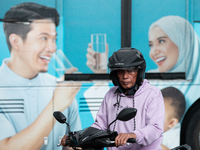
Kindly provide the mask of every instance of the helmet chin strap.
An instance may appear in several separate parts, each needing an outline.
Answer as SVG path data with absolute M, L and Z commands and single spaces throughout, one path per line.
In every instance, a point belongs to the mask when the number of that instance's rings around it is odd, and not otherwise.
M 119 80 L 117 80 L 119 87 L 120 92 L 121 92 L 127 95 L 134 95 L 138 89 L 140 87 L 135 83 L 131 88 L 125 89 L 124 89 L 118 81 Z

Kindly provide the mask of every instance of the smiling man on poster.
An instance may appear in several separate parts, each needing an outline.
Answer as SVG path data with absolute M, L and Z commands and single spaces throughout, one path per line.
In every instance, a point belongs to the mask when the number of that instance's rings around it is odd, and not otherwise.
M 57 36 L 56 27 L 59 23 L 59 15 L 56 10 L 57 9 L 34 3 L 24 3 L 11 7 L 6 13 L 4 17 L 4 23 L 3 25 L 7 43 L 10 51 L 10 58 L 4 59 L 0 69 L 0 134 L 0 149 L 16 149 L 14 150 L 23 149 L 47 149 L 45 150 L 58 149 L 55 145 L 59 143 L 59 137 L 67 133 L 66 126 L 59 125 L 53 118 L 53 111 L 61 111 L 67 116 L 67 120 L 71 127 L 71 130 L 81 130 L 81 125 L 78 110 L 77 103 L 74 99 L 81 86 L 81 83 L 56 83 L 56 79 L 52 76 L 46 73 L 48 69 L 48 65 L 52 55 L 56 50 L 56 40 Z

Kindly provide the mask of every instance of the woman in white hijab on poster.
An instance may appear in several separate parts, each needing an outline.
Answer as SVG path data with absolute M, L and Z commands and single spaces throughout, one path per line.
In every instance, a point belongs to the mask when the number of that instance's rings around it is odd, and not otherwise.
M 186 110 L 198 99 L 200 98 L 200 86 L 194 86 L 200 83 L 200 40 L 197 34 L 194 30 L 192 25 L 185 19 L 179 16 L 165 16 L 150 25 L 149 30 L 149 42 L 150 50 L 149 54 L 151 59 L 157 64 L 157 68 L 152 70 L 147 71 L 152 73 L 152 72 L 156 73 L 161 72 L 173 73 L 178 72 L 185 73 L 186 80 L 157 80 L 151 81 L 151 85 L 152 83 L 161 89 L 166 87 L 173 86 L 177 88 L 184 94 L 186 101 Z M 170 144 L 169 140 L 172 143 L 177 139 L 172 134 L 168 140 L 168 141 L 163 141 L 163 144 L 168 142 L 168 145 L 164 145 L 170 149 L 172 144 Z M 177 140 L 177 147 L 180 143 Z M 165 140 L 165 132 L 163 136 Z
M 149 35 L 150 55 L 151 59 L 157 64 L 158 68 L 147 72 L 185 72 L 186 74 L 186 79 L 191 80 L 189 79 L 194 79 L 197 73 L 198 72 L 196 72 L 199 67 L 199 38 L 193 28 L 191 24 L 185 19 L 179 16 L 165 16 L 150 25 L 149 30 Z M 159 53 L 167 53 L 171 50 L 161 48 L 160 44 L 166 44 L 161 40 L 163 39 L 157 39 L 161 37 L 157 37 L 156 41 L 152 39 L 152 35 L 154 35 L 156 31 L 156 28 L 160 28 L 165 34 L 177 47 L 178 49 L 178 57 L 176 62 L 172 67 L 170 63 L 176 60 L 176 58 L 171 59 L 171 56 L 163 58 L 165 60 L 160 59 L 163 61 L 161 65 L 159 65 L 158 58 L 156 61 L 156 52 Z M 155 42 L 161 42 L 157 44 Z M 166 69 L 161 69 L 165 67 Z M 164 40 L 167 38 L 163 38 Z M 175 49 L 174 52 L 176 51 Z

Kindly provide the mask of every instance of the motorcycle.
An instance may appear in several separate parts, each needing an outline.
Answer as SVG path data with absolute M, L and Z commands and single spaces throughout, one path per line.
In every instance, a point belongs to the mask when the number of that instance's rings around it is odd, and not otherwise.
M 117 137 L 118 133 L 115 131 L 111 131 L 110 129 L 110 125 L 114 123 L 114 122 L 118 120 L 123 121 L 127 121 L 135 117 L 137 110 L 134 108 L 126 108 L 122 110 L 121 110 L 119 114 L 117 115 L 116 119 L 111 122 L 108 126 L 108 129 L 106 130 L 100 130 L 96 128 L 92 127 L 89 127 L 79 131 L 72 132 L 71 133 L 69 124 L 66 122 L 66 118 L 61 112 L 57 111 L 54 112 L 53 115 L 56 120 L 60 123 L 65 124 L 68 126 L 68 131 L 69 131 L 67 140 L 66 141 L 66 146 L 72 147 L 75 150 L 79 149 L 77 148 L 81 148 L 84 150 L 101 150 L 105 147 L 115 147 L 115 138 Z M 131 138 L 129 139 L 128 139 L 126 144 L 128 145 L 130 143 L 135 143 L 136 141 L 135 139 Z M 62 145 L 60 144 L 56 145 L 58 146 Z

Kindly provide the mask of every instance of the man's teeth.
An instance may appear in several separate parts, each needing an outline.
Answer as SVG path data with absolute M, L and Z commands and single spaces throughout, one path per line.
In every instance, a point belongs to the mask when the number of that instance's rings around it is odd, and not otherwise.
M 45 59 L 49 61 L 50 59 L 50 57 L 44 56 L 40 56 L 40 58 Z
M 163 57 L 156 59 L 157 62 L 159 62 L 166 59 L 166 57 Z

